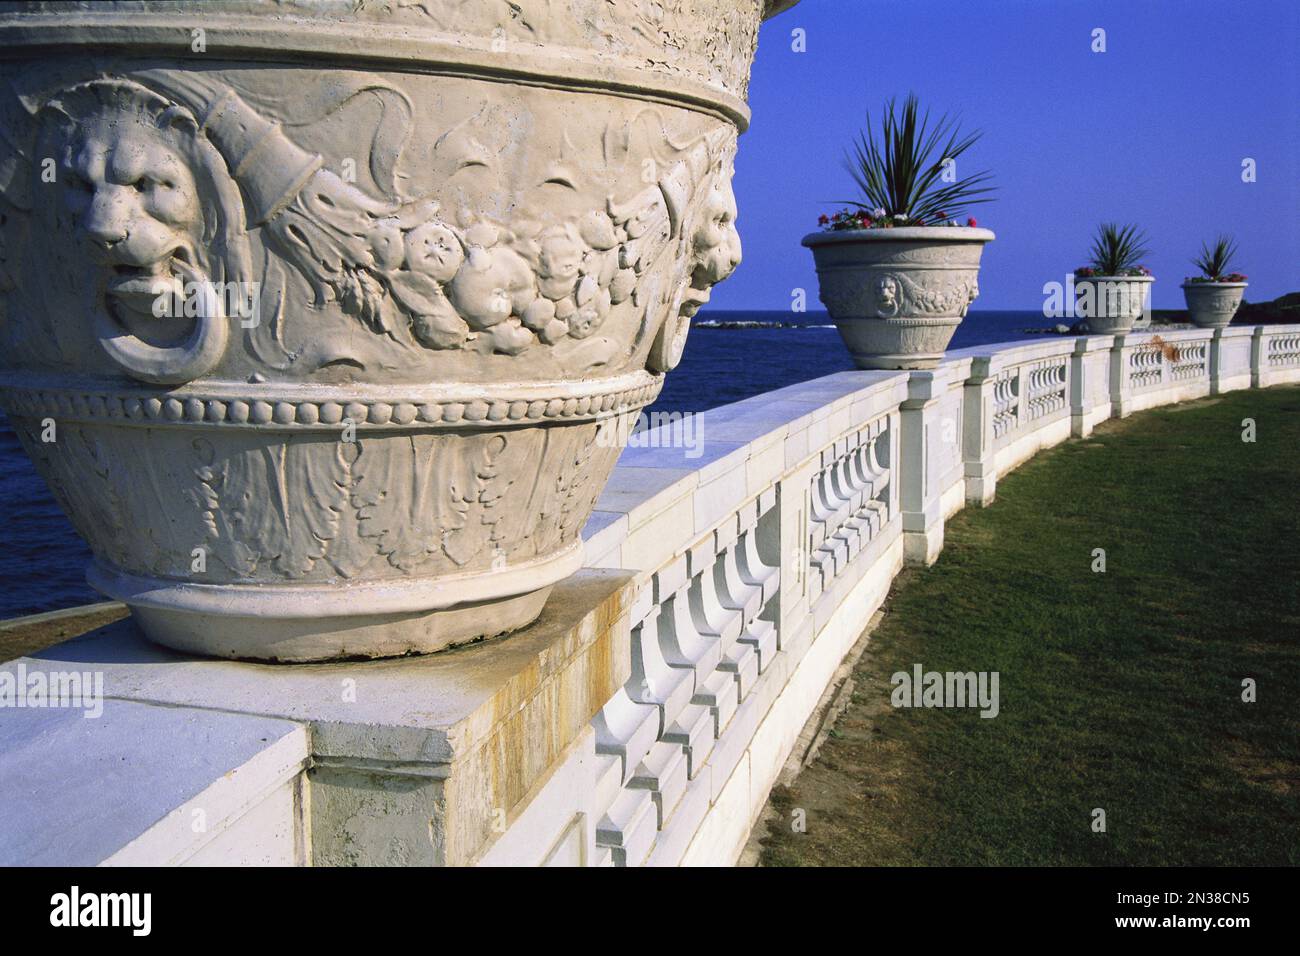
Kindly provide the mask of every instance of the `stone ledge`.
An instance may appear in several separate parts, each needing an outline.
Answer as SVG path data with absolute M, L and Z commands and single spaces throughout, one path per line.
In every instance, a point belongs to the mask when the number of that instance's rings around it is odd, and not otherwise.
M 215 840 L 270 791 L 297 777 L 308 757 L 304 729 L 294 722 L 187 708 L 161 707 L 109 699 L 99 717 L 84 716 L 81 709 L 18 709 L 6 714 L 0 726 L 0 865 L 85 866 L 119 862 L 182 863 Z M 289 846 L 274 862 L 294 862 L 293 815 L 283 815 L 281 841 Z M 204 829 L 196 833 L 187 807 L 203 811 Z M 246 845 L 245 850 L 266 855 L 276 848 Z
M 125 701 L 288 720 L 307 725 L 310 731 L 313 849 L 319 862 L 392 863 L 457 863 L 467 861 L 492 835 L 494 821 L 507 815 L 545 778 L 561 755 L 630 676 L 629 610 L 634 593 L 633 576 L 625 572 L 584 570 L 556 586 L 538 622 L 510 636 L 428 656 L 379 661 L 302 665 L 277 665 L 192 658 L 148 643 L 129 620 L 112 624 L 20 661 L 28 669 L 102 671 L 108 709 Z M 382 826 L 391 813 L 394 821 L 406 817 L 411 826 Z M 141 735 L 154 739 L 166 729 Z

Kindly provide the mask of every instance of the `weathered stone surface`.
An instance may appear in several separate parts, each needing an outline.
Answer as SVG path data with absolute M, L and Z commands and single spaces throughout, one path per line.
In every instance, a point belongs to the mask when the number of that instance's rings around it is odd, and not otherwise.
M 307 739 L 302 727 L 290 721 L 197 709 L 154 706 L 118 700 L 105 700 L 101 715 L 91 718 L 78 709 L 6 709 L 0 735 L 0 865 L 87 866 L 137 863 L 150 865 L 187 863 L 206 851 L 212 860 L 214 842 L 277 789 L 289 788 L 290 803 L 269 825 L 238 828 L 236 847 L 221 856 L 226 863 L 293 865 L 305 861 L 291 789 L 307 758 Z M 3 669 L 14 674 L 15 664 Z
M 623 686 L 631 672 L 627 611 L 632 591 L 628 573 L 584 571 L 562 582 L 537 621 L 506 640 L 478 644 L 437 655 L 364 663 L 277 666 L 233 661 L 199 661 L 147 643 L 130 621 L 122 621 L 18 662 L 29 668 L 102 671 L 109 707 L 123 700 L 208 711 L 235 711 L 305 724 L 310 732 L 313 859 L 319 863 L 377 864 L 466 863 L 498 832 L 571 744 L 587 732 L 592 717 Z
M 762 0 L 704 0 L 690 4 L 592 4 L 584 1 L 221 3 L 0 3 L 0 46 L 4 51 L 0 152 L 0 399 L 29 453 L 95 554 L 91 583 L 130 605 L 148 636 L 177 648 L 220 656 L 294 661 L 421 652 L 517 629 L 536 617 L 552 585 L 582 565 L 580 533 L 618 456 L 618 436 L 680 358 L 691 317 L 741 259 L 730 176 L 758 24 L 769 11 Z

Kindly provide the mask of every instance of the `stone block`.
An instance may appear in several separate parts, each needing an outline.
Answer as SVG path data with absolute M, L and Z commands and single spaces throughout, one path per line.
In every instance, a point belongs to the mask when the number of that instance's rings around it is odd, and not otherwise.
M 574 740 L 587 733 L 594 714 L 621 689 L 631 674 L 629 611 L 634 577 L 624 572 L 582 571 L 557 586 L 538 621 L 506 637 L 430 655 L 382 661 L 296 665 L 274 665 L 194 658 L 147 643 L 127 619 L 22 660 L 30 668 L 102 671 L 105 698 L 154 704 L 165 717 L 174 707 L 276 718 L 309 728 L 312 857 L 319 863 L 393 864 L 398 863 L 460 864 L 470 862 L 497 836 L 499 819 L 514 816 Z
M 687 784 L 689 767 L 682 745 L 669 741 L 660 741 L 653 746 L 635 770 L 629 782 L 630 787 L 650 790 L 655 803 L 657 815 L 657 828 L 662 830 L 683 795 Z
M 0 864 L 14 866 L 179 865 L 292 865 L 306 862 L 306 849 L 296 805 L 300 776 L 309 759 L 306 729 L 295 721 L 187 707 L 168 707 L 108 698 L 99 717 L 87 717 L 81 709 L 5 709 L 0 736 Z M 10 673 L 66 670 L 25 659 L 0 668 Z
M 716 738 L 716 728 L 713 710 L 707 704 L 689 703 L 677 716 L 673 723 L 669 725 L 663 736 L 663 740 L 679 744 L 684 748 L 688 763 L 688 775 L 692 780 L 700 773 L 713 749 Z

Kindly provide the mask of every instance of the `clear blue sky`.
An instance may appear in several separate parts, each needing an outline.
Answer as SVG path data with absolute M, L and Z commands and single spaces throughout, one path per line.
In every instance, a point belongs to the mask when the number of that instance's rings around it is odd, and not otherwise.
M 1123 0 L 806 0 L 762 26 L 750 92 L 752 127 L 741 138 L 735 178 L 745 259 L 735 275 L 713 291 L 713 309 L 788 309 L 793 287 L 807 288 L 809 309 L 819 308 L 811 254 L 798 243 L 830 201 L 851 196 L 853 187 L 839 160 L 870 108 L 913 90 L 936 112 L 960 111 L 964 125 L 983 128 L 985 137 L 962 158 L 959 174 L 989 168 L 999 189 L 995 201 L 972 210 L 999 237 L 985 250 L 977 309 L 1039 309 L 1043 284 L 1084 263 L 1093 228 L 1101 220 L 1137 221 L 1150 234 L 1155 308 L 1183 307 L 1180 285 L 1202 240 L 1227 230 L 1239 240 L 1238 268 L 1251 278 L 1247 298 L 1256 302 L 1300 289 L 1300 0 Z M 1257 161 L 1257 182 L 1243 184 L 1241 162 L 1247 156 Z M 1107 52 L 1091 52 L 1092 30 L 1105 29 Z M 806 30 L 806 53 L 792 51 L 791 30 Z

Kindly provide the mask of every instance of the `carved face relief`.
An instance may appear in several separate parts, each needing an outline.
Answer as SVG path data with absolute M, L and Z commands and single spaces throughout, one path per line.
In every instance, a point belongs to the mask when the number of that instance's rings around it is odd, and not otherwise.
M 875 289 L 877 300 L 876 312 L 883 317 L 892 317 L 898 312 L 899 304 L 897 300 L 898 288 L 897 282 L 892 276 L 886 275 L 877 279 L 875 283 Z
M 78 130 L 62 160 L 64 177 L 63 201 L 76 220 L 79 235 L 93 258 L 109 275 L 108 291 L 132 312 L 149 315 L 155 280 L 170 278 L 171 259 L 176 255 L 194 263 L 201 238 L 201 214 L 194 180 L 171 141 L 174 131 L 161 130 L 141 116 L 111 117 L 100 114 Z M 138 292 L 144 292 L 147 301 L 139 303 Z
M 732 168 L 729 148 L 714 141 L 712 154 L 707 144 L 702 144 L 691 158 L 694 176 L 701 182 L 698 204 L 691 215 L 686 216 L 684 228 L 684 253 L 687 257 L 687 283 L 676 291 L 669 313 L 654 342 L 646 366 L 652 370 L 666 372 L 676 367 L 683 353 L 691 319 L 710 298 L 712 286 L 730 276 L 741 262 L 741 242 L 736 226 L 737 206 L 731 183 Z M 673 197 L 666 191 L 670 204 Z
M 543 295 L 552 300 L 563 298 L 573 291 L 583 259 L 584 251 L 579 239 L 571 228 L 553 227 L 544 232 L 539 240 L 539 261 L 538 270 L 539 286 Z
M 86 283 L 91 291 L 94 333 L 110 359 L 130 375 L 143 381 L 170 384 L 186 382 L 210 370 L 222 356 L 228 336 L 224 311 L 211 282 L 226 279 L 225 265 L 210 265 L 213 246 L 225 247 L 224 228 L 243 221 L 239 213 L 226 223 L 212 194 L 213 176 L 225 174 L 219 158 L 202 138 L 190 113 L 140 85 L 124 80 L 98 80 L 62 91 L 45 106 L 39 150 L 56 161 L 54 220 L 42 242 L 76 244 L 92 265 L 86 276 L 70 276 L 71 284 Z M 173 305 L 189 301 L 193 308 L 178 315 Z
M 694 239 L 695 250 L 699 260 L 696 273 L 702 272 L 709 282 L 716 284 L 729 277 L 741 261 L 741 240 L 735 225 L 737 215 L 737 206 L 729 175 L 721 174 L 715 177 L 707 197 L 703 216 L 697 228 Z
M 731 184 L 729 170 L 719 169 L 712 179 L 691 242 L 694 267 L 692 277 L 691 288 L 683 302 L 683 315 L 690 317 L 709 301 L 711 286 L 728 278 L 741 262 L 741 240 L 735 224 L 737 216 L 737 204 Z

